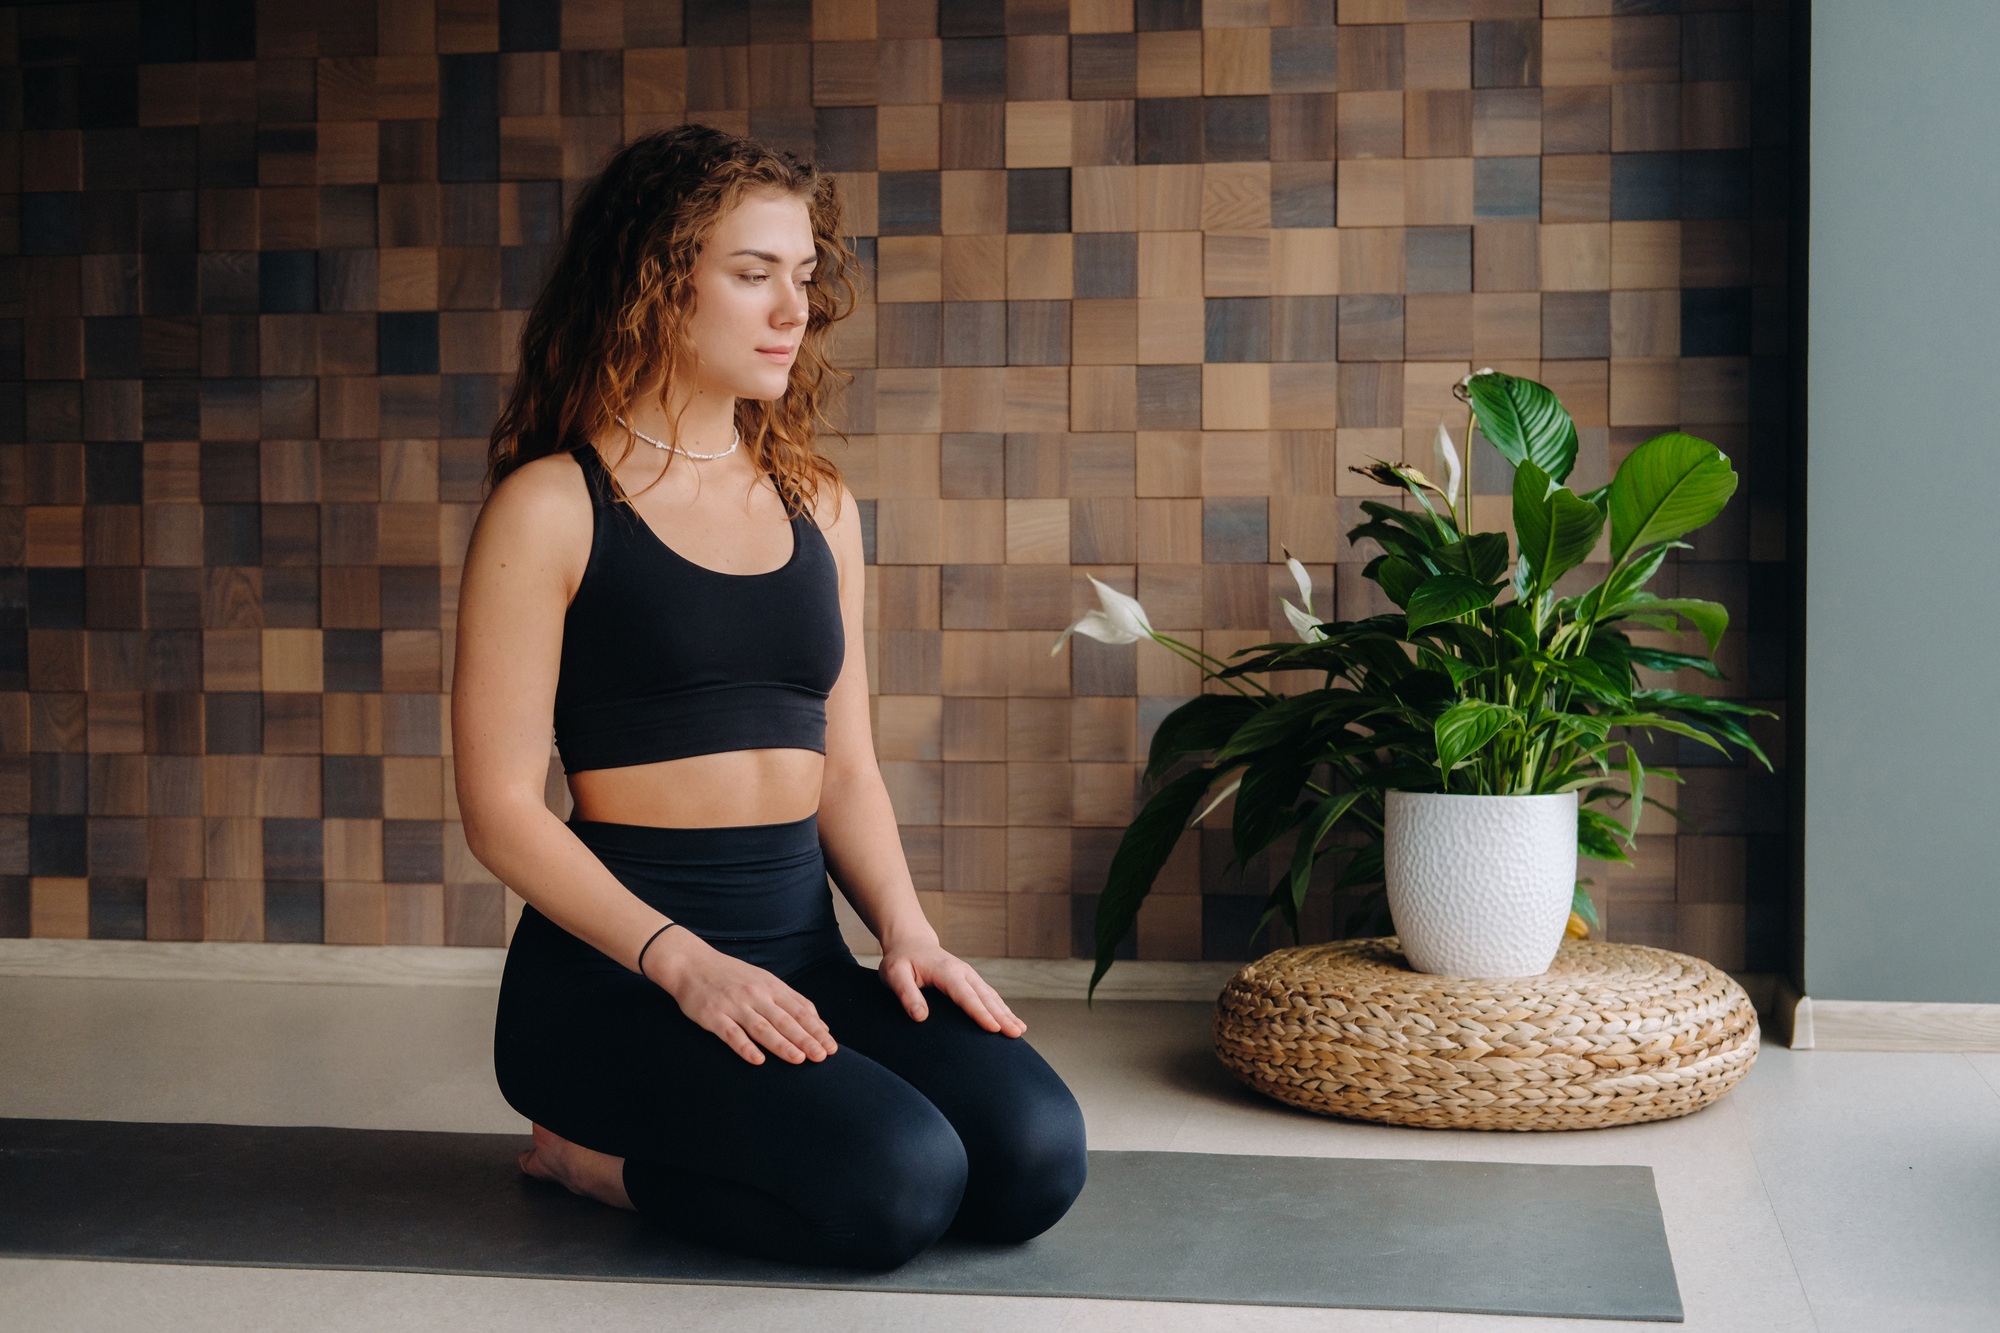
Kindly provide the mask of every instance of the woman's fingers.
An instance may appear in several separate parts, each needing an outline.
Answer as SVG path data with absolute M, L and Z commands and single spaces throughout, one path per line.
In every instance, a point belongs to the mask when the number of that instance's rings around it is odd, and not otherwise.
M 946 986 L 947 993 L 984 1029 L 1016 1037 L 1026 1031 L 1026 1025 L 1010 1011 L 997 992 L 969 965 L 964 965 L 962 972 L 956 972 Z
M 778 1028 L 772 1020 L 764 1014 L 752 1012 L 742 1021 L 745 1028 L 759 1043 L 788 1062 L 796 1064 L 804 1062 L 807 1058 L 806 1052 Z
M 720 1026 L 710 1029 L 733 1051 L 749 1063 L 760 1066 L 764 1061 L 764 1054 L 737 1023 L 724 1017 Z
M 928 1007 L 915 976 L 915 967 L 906 961 L 898 960 L 883 967 L 883 979 L 890 987 L 913 1019 L 921 1022 L 927 1017 Z
M 829 1029 L 809 1000 L 795 991 L 787 991 L 779 996 L 779 1002 L 798 1022 L 806 1034 L 811 1037 L 830 1055 L 836 1050 L 837 1046 Z
M 1026 1030 L 1026 1023 L 1013 1013 L 996 990 L 974 971 L 971 976 L 980 990 L 989 1010 L 1001 1023 L 1001 1030 L 1009 1035 L 1019 1035 Z
M 941 978 L 941 988 L 970 1016 L 985 1030 L 999 1032 L 1002 1026 L 998 1018 L 991 1012 L 980 987 L 974 984 L 978 980 L 968 967 L 964 973 L 956 973 L 948 978 Z
M 782 996 L 774 996 L 767 1002 L 766 1015 L 781 1034 L 800 1049 L 807 1058 L 817 1061 L 832 1053 L 830 1035 L 824 1036 L 815 1032 L 785 1007 Z

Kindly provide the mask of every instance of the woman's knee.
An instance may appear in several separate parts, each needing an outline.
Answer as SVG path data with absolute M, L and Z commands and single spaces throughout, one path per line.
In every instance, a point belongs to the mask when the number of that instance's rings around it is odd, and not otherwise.
M 979 1141 L 967 1146 L 973 1161 L 973 1176 L 957 1229 L 960 1233 L 994 1241 L 1020 1242 L 1041 1234 L 1065 1215 L 1084 1187 L 1088 1166 L 1084 1123 L 1080 1109 L 1065 1085 L 1052 1078 L 1050 1087 L 1037 1088 L 1020 1098 L 1004 1117 L 997 1117 Z
M 886 1117 L 868 1144 L 834 1148 L 847 1164 L 835 1187 L 841 1194 L 830 1206 L 840 1219 L 830 1229 L 845 1262 L 868 1268 L 891 1269 L 911 1259 L 942 1236 L 958 1212 L 967 1187 L 969 1165 L 964 1143 L 943 1116 L 932 1111 L 929 1115 Z

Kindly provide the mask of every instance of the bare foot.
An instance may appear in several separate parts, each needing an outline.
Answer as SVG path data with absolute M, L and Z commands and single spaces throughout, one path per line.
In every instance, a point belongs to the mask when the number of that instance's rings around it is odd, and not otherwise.
M 535 1148 L 521 1152 L 518 1158 L 520 1169 L 530 1177 L 560 1184 L 572 1192 L 618 1208 L 632 1210 L 634 1206 L 626 1192 L 622 1180 L 624 1159 L 595 1151 L 571 1142 L 537 1124 L 532 1126 Z

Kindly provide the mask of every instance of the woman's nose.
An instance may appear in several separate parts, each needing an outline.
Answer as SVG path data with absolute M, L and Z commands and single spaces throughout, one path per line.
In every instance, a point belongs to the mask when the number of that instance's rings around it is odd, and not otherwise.
M 805 322 L 810 312 L 807 287 L 799 282 L 787 285 L 775 316 L 776 321 L 786 326 L 794 325 Z

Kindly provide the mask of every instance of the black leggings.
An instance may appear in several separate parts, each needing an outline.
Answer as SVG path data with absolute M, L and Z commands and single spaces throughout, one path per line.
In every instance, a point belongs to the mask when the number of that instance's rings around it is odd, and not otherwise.
M 684 1015 L 670 994 L 526 908 L 508 951 L 496 1024 L 495 1069 L 503 1096 L 521 1114 L 580 1145 L 625 1158 L 624 1185 L 639 1212 L 683 1238 L 788 1261 L 887 1268 L 904 1262 L 944 1234 L 991 1241 L 1023 1242 L 1063 1216 L 1083 1185 L 1086 1163 L 1082 1115 L 1068 1088 L 1025 1040 L 984 1031 L 948 997 L 927 988 L 928 1018 L 915 1022 L 873 971 L 856 963 L 840 939 L 813 816 L 791 823 L 713 828 L 663 828 L 572 820 L 570 826 L 627 887 L 722 950 L 772 971 L 813 1003 L 840 1048 L 824 1061 L 792 1065 L 771 1054 L 754 1066 Z

